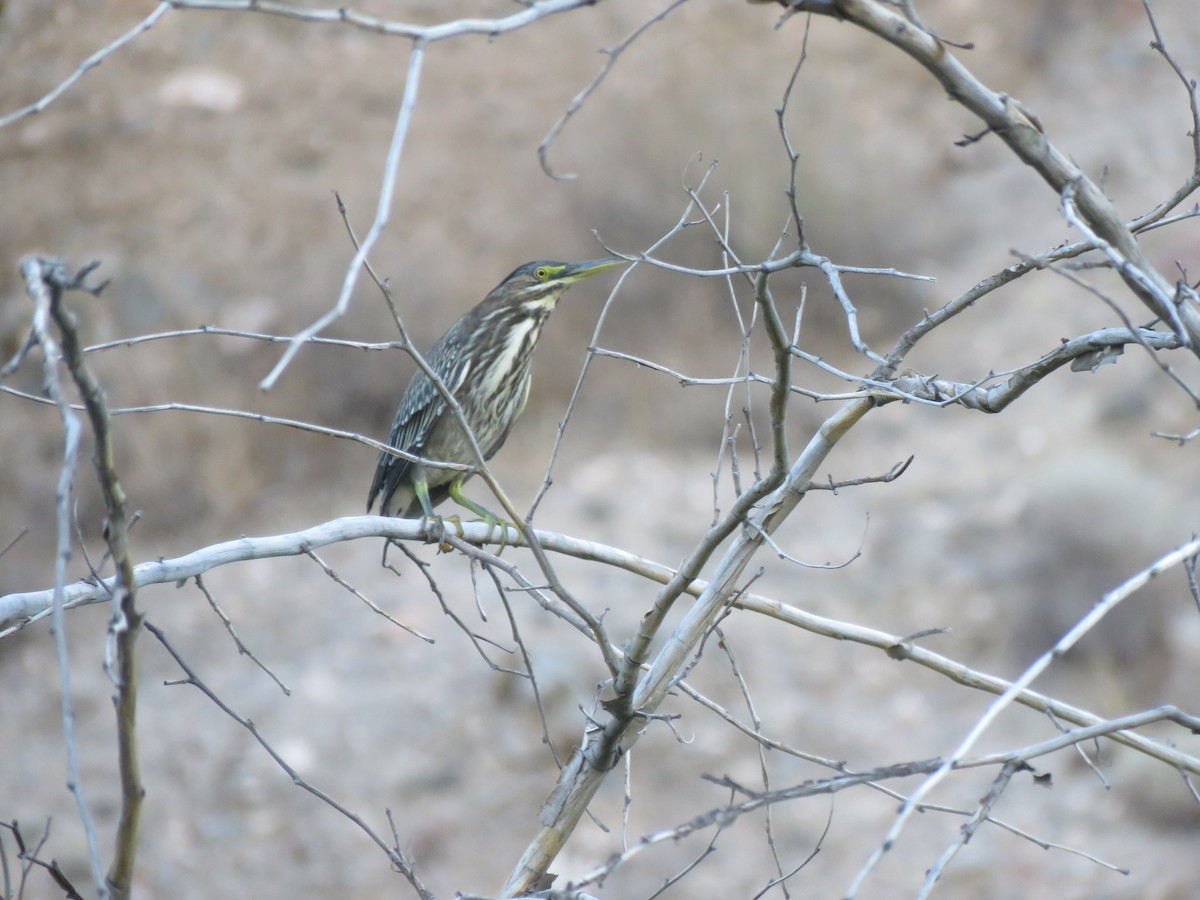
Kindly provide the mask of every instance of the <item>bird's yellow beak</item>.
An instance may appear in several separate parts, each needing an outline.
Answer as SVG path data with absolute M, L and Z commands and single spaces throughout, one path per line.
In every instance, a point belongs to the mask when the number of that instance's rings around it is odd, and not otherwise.
M 561 270 L 553 275 L 553 281 L 569 284 L 619 265 L 626 264 L 627 260 L 615 257 L 610 257 L 563 265 Z

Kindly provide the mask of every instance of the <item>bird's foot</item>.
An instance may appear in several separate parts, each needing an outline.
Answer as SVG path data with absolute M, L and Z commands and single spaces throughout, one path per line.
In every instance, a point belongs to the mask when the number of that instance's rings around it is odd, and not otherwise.
M 438 543 L 439 553 L 449 553 L 454 548 L 446 539 L 446 525 L 447 521 L 453 522 L 459 538 L 465 537 L 460 517 L 456 515 L 446 518 L 435 515 L 426 515 L 424 519 L 426 526 L 426 543 Z
M 505 520 L 497 518 L 487 518 L 483 520 L 488 526 L 487 540 L 491 542 L 493 528 L 498 527 L 500 530 L 500 540 L 497 555 L 502 554 L 507 544 L 508 524 Z
M 491 514 L 482 517 L 479 521 L 488 525 L 488 531 L 485 541 L 489 542 L 493 541 L 493 530 L 499 527 L 499 545 L 497 551 L 499 556 L 509 544 L 508 540 L 510 527 L 516 530 L 519 535 L 524 536 L 520 525 Z

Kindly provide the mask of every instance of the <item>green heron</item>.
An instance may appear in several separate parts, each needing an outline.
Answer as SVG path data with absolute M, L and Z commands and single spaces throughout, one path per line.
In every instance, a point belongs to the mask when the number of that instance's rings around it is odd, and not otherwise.
M 562 293 L 575 282 L 625 262 L 617 257 L 574 263 L 538 261 L 521 266 L 494 288 L 487 297 L 453 324 L 428 353 L 425 360 L 459 404 L 485 461 L 500 449 L 526 404 L 530 386 L 532 357 L 544 325 Z M 425 373 L 418 370 L 406 387 L 388 437 L 388 445 L 427 460 L 475 465 L 479 462 L 457 416 Z M 368 512 L 374 508 L 377 496 L 381 515 L 410 518 L 420 514 L 434 519 L 433 508 L 449 496 L 487 521 L 499 521 L 492 513 L 461 494 L 462 483 L 473 473 L 423 465 L 382 451 L 368 497 Z

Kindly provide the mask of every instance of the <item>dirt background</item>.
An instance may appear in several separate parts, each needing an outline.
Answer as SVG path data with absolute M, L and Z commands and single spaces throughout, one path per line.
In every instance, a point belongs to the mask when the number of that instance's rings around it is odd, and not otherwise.
M 77 299 L 89 343 L 206 324 L 291 335 L 330 306 L 353 252 L 331 197 L 340 191 L 360 232 L 369 224 L 403 83 L 409 43 L 356 30 L 245 14 L 173 11 L 40 113 L 0 130 L 0 353 L 6 360 L 26 337 L 30 310 L 15 267 L 31 251 L 102 262 L 103 299 Z M 552 164 L 575 180 L 549 180 L 537 165 L 537 143 L 616 44 L 649 14 L 641 2 L 606 2 L 498 38 L 468 37 L 431 45 L 389 225 L 372 259 L 393 285 L 410 330 L 425 345 L 514 266 L 529 259 L 601 256 L 591 230 L 623 252 L 645 249 L 680 217 L 689 185 L 716 159 L 708 196 L 726 194 L 734 243 L 747 260 L 768 253 L 786 216 L 787 169 L 774 114 L 799 51 L 804 21 L 740 3 L 688 3 L 637 40 L 550 151 Z M 858 426 L 822 473 L 839 479 L 879 473 L 913 453 L 913 468 L 895 484 L 811 496 L 777 537 L 790 554 L 820 563 L 864 555 L 846 569 L 820 572 L 768 559 L 754 590 L 818 613 L 905 634 L 943 626 L 927 646 L 998 675 L 1015 676 L 1103 592 L 1197 530 L 1194 451 L 1150 436 L 1195 427 L 1195 408 L 1141 353 L 1092 374 L 1059 373 L 998 418 L 893 404 Z M 237 651 L 196 587 L 146 589 L 141 603 L 192 666 L 302 774 L 386 834 L 385 806 L 434 891 L 496 892 L 530 836 L 555 774 L 525 682 L 488 668 L 409 564 L 400 578 L 378 567 L 377 541 L 330 548 L 325 558 L 364 594 L 438 643 L 423 644 L 372 613 L 305 559 L 238 565 L 205 577 L 244 641 L 293 691 L 289 698 Z M 787 122 L 801 157 L 798 188 L 812 247 L 842 263 L 935 274 L 936 285 L 849 276 L 867 339 L 884 348 L 918 316 L 1013 260 L 1069 237 L 1050 192 L 993 140 L 955 148 L 977 126 L 909 61 L 847 26 L 818 19 Z M 136 889 L 142 897 L 369 897 L 413 895 L 359 830 L 294 786 L 250 738 L 192 687 L 163 685 L 180 671 L 147 635 L 140 716 L 147 799 Z M 1152 207 L 1191 171 L 1186 93 L 1154 52 L 1140 3 L 928 0 L 921 10 L 987 84 L 1017 96 L 1129 217 Z M 1053 789 L 1018 778 L 995 814 L 1038 837 L 1130 869 L 1121 875 L 1081 856 L 984 827 L 948 869 L 943 896 L 1190 898 L 1200 877 L 1197 806 L 1177 773 L 1104 747 L 1101 778 L 1071 752 L 1044 759 Z M 362 445 L 221 417 L 163 411 L 117 418 L 118 457 L 137 523 L 135 557 L 173 556 L 240 534 L 282 533 L 362 510 L 375 456 Z M 624 361 L 594 361 L 538 524 L 671 562 L 685 554 L 709 522 L 725 390 L 689 386 Z M 989 700 L 882 654 L 735 615 L 726 629 L 766 732 L 810 753 L 864 767 L 949 753 Z M 234 338 L 184 337 L 92 355 L 114 407 L 174 401 L 253 410 L 383 437 L 411 366 L 402 353 L 307 347 L 270 394 L 257 390 L 279 348 Z M 1195 712 L 1200 625 L 1180 573 L 1172 572 L 1135 598 L 1037 687 L 1112 716 L 1170 701 Z M 81 829 L 67 791 L 53 643 L 44 622 L 0 642 L 0 817 L 36 834 L 53 819 L 45 853 L 87 884 Z M 990 298 L 912 355 L 914 368 L 966 381 L 1034 359 L 1061 338 L 1118 321 L 1102 301 L 1046 273 Z M 704 378 L 728 375 L 740 347 L 725 285 L 639 267 L 610 308 L 599 344 Z M 726 802 L 702 772 L 760 785 L 755 745 L 691 703 L 675 701 L 678 737 L 655 726 L 633 752 L 630 842 Z M 0 392 L 0 546 L 28 531 L 0 560 L 0 594 L 50 585 L 61 430 L 54 409 Z M 0 4 L 0 115 L 33 102 L 149 11 L 148 3 Z M 494 466 L 512 496 L 526 503 L 536 492 L 611 276 L 569 293 L 540 346 L 531 408 Z M 840 896 L 889 825 L 896 803 L 879 793 L 855 791 L 775 808 L 775 838 L 786 868 L 822 849 L 791 883 L 797 896 Z M 106 859 L 116 806 L 110 687 L 100 667 L 107 610 L 95 607 L 68 618 L 81 764 Z M 569 749 L 603 673 L 581 638 L 512 596 L 539 675 L 555 741 Z M 771 876 L 761 817 L 746 817 L 720 836 L 715 855 L 667 896 L 751 897 Z M 911 897 L 962 818 L 927 812 L 911 824 L 861 896 Z M 803 346 L 859 373 L 840 315 L 811 271 L 778 279 L 777 294 L 788 311 L 809 287 Z M 564 560 L 562 577 L 623 636 L 653 596 L 639 580 Z M 480 623 L 467 561 L 421 548 L 449 604 L 481 632 L 510 647 L 504 609 L 484 585 Z M 608 898 L 644 898 L 705 847 L 695 839 L 652 847 L 593 892 Z M 555 868 L 574 876 L 620 847 L 621 789 L 615 778 L 585 822 Z M 1157 0 L 1164 36 L 1189 73 L 1200 72 L 1200 23 L 1190 0 Z M 364 280 L 330 336 L 376 341 L 395 335 L 383 302 Z M 361 8 L 418 22 L 513 12 L 511 3 L 376 4 Z M 1199 267 L 1195 226 L 1185 223 L 1145 238 L 1163 272 Z M 1049 738 L 1046 720 L 1013 710 L 986 736 L 981 751 Z M 746 717 L 726 659 L 710 647 L 694 684 Z M 717 264 L 711 234 L 694 226 L 662 252 L 677 264 Z M 78 490 L 80 526 L 96 559 L 102 510 L 83 461 Z M 991 770 L 955 778 L 933 799 L 968 810 L 987 789 Z M 797 448 L 831 407 L 796 400 L 790 437 Z M 774 787 L 827 772 L 771 753 Z M 42 374 L 36 353 L 4 384 L 37 393 Z M 56 896 L 39 875 L 25 896 Z M 798 367 L 803 383 L 832 384 Z

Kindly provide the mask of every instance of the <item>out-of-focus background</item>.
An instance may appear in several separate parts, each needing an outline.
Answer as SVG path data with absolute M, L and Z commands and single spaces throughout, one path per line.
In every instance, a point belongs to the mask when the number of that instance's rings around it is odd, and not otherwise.
M 353 251 L 332 196 L 339 192 L 360 235 L 369 224 L 405 78 L 407 41 L 261 15 L 175 10 L 87 75 L 47 109 L 0 130 L 0 353 L 7 361 L 27 336 L 30 310 L 16 268 L 28 252 L 101 262 L 102 298 L 74 297 L 89 344 L 202 325 L 291 335 L 330 307 Z M 743 3 L 687 3 L 644 31 L 548 151 L 558 181 L 540 169 L 536 145 L 614 47 L 658 8 L 610 1 L 493 38 L 467 37 L 430 45 L 388 228 L 371 257 L 423 347 L 520 262 L 580 258 L 643 250 L 673 226 L 710 163 L 706 197 L 721 202 L 735 248 L 749 262 L 768 254 L 786 220 L 788 169 L 775 112 L 799 55 L 805 20 Z M 876 474 L 915 454 L 899 482 L 811 496 L 777 537 L 794 556 L 820 563 L 863 557 L 836 572 L 772 563 L 754 589 L 805 609 L 901 633 L 946 626 L 927 646 L 1004 677 L 1018 674 L 1102 593 L 1196 531 L 1194 451 L 1150 435 L 1194 428 L 1196 411 L 1142 352 L 1090 374 L 1058 373 L 999 417 L 892 405 L 855 430 L 823 473 L 838 479 Z M 204 579 L 246 642 L 294 691 L 289 698 L 237 651 L 196 587 L 146 589 L 141 603 L 189 661 L 308 778 L 386 833 L 385 806 L 433 890 L 496 891 L 533 830 L 555 773 L 524 683 L 487 667 L 408 562 L 400 578 L 380 568 L 375 541 L 328 551 L 340 574 L 401 620 L 437 638 L 432 647 L 393 629 L 304 559 L 238 565 Z M 812 248 L 840 263 L 936 275 L 936 284 L 849 275 L 865 338 L 882 349 L 921 315 L 1014 259 L 1070 238 L 1052 193 L 994 139 L 954 146 L 979 127 L 909 60 L 847 25 L 816 19 L 785 121 L 799 155 L 798 198 Z M 147 635 L 140 725 L 148 796 L 137 886 L 141 897 L 408 895 L 379 852 L 351 825 L 293 786 L 246 734 L 190 687 L 162 685 L 181 673 Z M 1141 4 L 1123 0 L 926 0 L 924 18 L 989 86 L 1017 97 L 1130 218 L 1159 202 L 1192 171 L 1187 93 L 1156 52 Z M 240 534 L 283 532 L 363 510 L 375 454 L 362 445 L 237 419 L 171 411 L 118 417 L 118 462 L 133 509 L 135 558 L 173 556 Z M 1197 805 L 1177 774 L 1104 746 L 1098 773 L 1067 753 L 1046 760 L 1054 787 L 1014 786 L 995 814 L 1038 838 L 1130 869 L 1123 876 L 1079 855 L 985 827 L 948 870 L 947 896 L 1188 897 L 1195 888 Z M 606 357 L 593 361 L 537 524 L 676 562 L 707 526 L 727 394 Z M 768 735 L 858 768 L 950 752 L 988 700 L 886 656 L 736 615 L 727 630 Z M 307 346 L 269 394 L 256 387 L 278 358 L 278 345 L 198 335 L 93 354 L 113 407 L 184 402 L 300 419 L 383 438 L 412 365 L 403 354 Z M 1037 686 L 1106 715 L 1194 700 L 1200 639 L 1195 607 L 1177 570 L 1140 593 Z M 52 640 L 44 623 L 0 642 L 1 816 L 35 833 L 54 817 L 46 852 L 86 885 L 82 837 L 67 791 Z M 967 381 L 1035 359 L 1062 338 L 1120 321 L 1103 301 L 1046 272 L 1019 282 L 940 331 L 908 361 L 922 372 Z M 741 348 L 727 285 L 639 266 L 612 303 L 597 343 L 701 378 L 729 375 Z M 50 586 L 53 575 L 53 505 L 63 437 L 55 409 L 0 392 L 0 546 L 26 533 L 0 560 L 0 593 Z M 677 702 L 679 738 L 657 727 L 634 750 L 629 840 L 726 802 L 701 772 L 759 784 L 755 746 L 693 705 Z M 145 2 L 0 4 L 0 115 L 36 100 L 150 10 Z M 533 400 L 494 468 L 520 505 L 534 497 L 608 289 L 610 275 L 572 289 L 538 350 Z M 785 869 L 805 858 L 830 822 L 820 853 L 791 883 L 809 897 L 841 893 L 888 826 L 895 801 L 866 791 L 777 807 L 775 826 Z M 105 851 L 116 806 L 110 687 L 101 669 L 106 609 L 68 616 L 83 770 Z M 553 737 L 569 749 L 602 671 L 581 640 L 512 595 L 545 692 Z M 683 881 L 672 896 L 753 896 L 772 875 L 760 819 L 744 819 L 724 835 L 702 881 Z M 817 272 L 780 277 L 775 290 L 789 316 L 807 286 L 802 345 L 853 372 L 868 371 Z M 962 817 L 927 813 L 907 831 L 863 896 L 910 896 Z M 563 577 L 623 635 L 653 594 L 639 581 L 564 561 Z M 466 560 L 420 548 L 454 610 L 503 643 L 506 615 L 491 594 L 480 624 Z M 597 890 L 605 897 L 645 897 L 704 847 L 687 842 L 649 850 Z M 614 782 L 597 804 L 609 834 L 585 822 L 555 869 L 585 872 L 619 846 L 620 787 Z M 361 278 L 349 312 L 325 334 L 355 340 L 391 340 L 396 329 L 377 291 Z M 1200 72 L 1200 23 L 1190 0 L 1154 3 L 1167 44 L 1190 74 Z M 1146 236 L 1150 257 L 1167 273 L 1197 270 L 1197 229 L 1187 222 Z M 512 3 L 408 3 L 358 7 L 411 22 L 513 12 Z M 1047 738 L 1053 726 L 1030 713 L 1012 712 L 989 734 L 984 750 Z M 699 268 L 720 262 L 710 230 L 694 224 L 659 255 Z M 695 683 L 747 717 L 725 658 L 711 647 Z M 77 482 L 79 521 L 95 560 L 103 510 L 84 459 Z M 987 772 L 960 778 L 934 800 L 968 809 L 989 786 Z M 794 401 L 793 448 L 833 406 Z M 775 787 L 825 771 L 769 756 Z M 36 394 L 42 375 L 36 352 L 5 384 Z M 798 366 L 799 383 L 834 384 Z M 1188 379 L 1196 365 L 1169 360 Z

